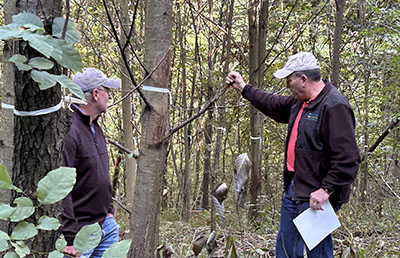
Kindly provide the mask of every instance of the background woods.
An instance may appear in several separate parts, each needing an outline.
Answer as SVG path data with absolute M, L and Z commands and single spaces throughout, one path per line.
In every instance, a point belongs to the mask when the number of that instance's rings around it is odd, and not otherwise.
M 363 160 L 353 191 L 351 201 L 338 213 L 343 226 L 334 233 L 336 254 L 342 257 L 399 256 L 398 237 L 400 233 L 400 163 L 400 133 L 399 129 L 400 107 L 399 73 L 400 67 L 400 1 L 372 1 L 358 0 L 336 1 L 228 0 L 99 1 L 71 0 L 69 18 L 77 24 L 82 38 L 75 46 L 80 52 L 84 67 L 97 67 L 108 75 L 120 76 L 123 81 L 122 90 L 112 93 L 113 105 L 101 120 L 107 137 L 140 154 L 137 160 L 113 145 L 109 144 L 113 181 L 114 195 L 118 209 L 117 216 L 124 238 L 131 238 L 130 233 L 142 238 L 133 241 L 131 257 L 135 257 L 134 252 L 145 253 L 154 251 L 158 245 L 172 245 L 176 253 L 182 257 L 192 254 L 191 244 L 198 233 L 216 230 L 219 247 L 215 255 L 223 255 L 228 234 L 234 236 L 237 253 L 241 256 L 254 257 L 258 255 L 273 256 L 282 188 L 281 174 L 286 126 L 274 122 L 253 109 L 236 91 L 228 90 L 203 113 L 181 128 L 183 123 L 200 112 L 225 86 L 224 79 L 228 71 L 234 69 L 242 72 L 246 80 L 260 88 L 280 94 L 290 94 L 285 88 L 285 82 L 275 79 L 271 73 L 283 66 L 288 56 L 300 51 L 312 51 L 320 62 L 323 77 L 330 79 L 349 99 L 356 114 L 356 136 Z M 29 141 L 35 141 L 39 136 L 23 138 L 27 130 L 38 124 L 50 129 L 44 122 L 30 122 L 24 125 L 4 106 L 1 111 L 0 162 L 8 167 L 17 181 L 24 177 L 18 148 L 30 146 Z M 7 60 L 17 43 L 2 42 L 1 71 L 2 103 L 12 104 L 19 101 L 18 80 L 23 78 Z M 236 210 L 233 189 L 233 174 L 236 156 L 247 152 L 253 164 L 246 207 Z M 216 218 L 210 196 L 216 186 L 224 182 L 231 188 L 225 203 L 225 224 Z M 30 9 L 14 9 L 15 1 L 0 0 L 1 16 L 0 25 L 10 23 L 11 14 Z M 62 134 L 46 145 L 55 147 L 48 152 L 57 153 Z M 143 85 L 168 89 L 169 93 L 149 91 Z M 52 162 L 39 159 L 40 166 L 47 170 Z M 48 96 L 57 96 L 61 94 L 60 88 L 56 90 Z M 63 118 L 54 118 L 50 121 L 62 122 Z M 122 207 L 131 209 L 131 217 Z M 9 154 L 14 152 L 14 166 Z M 151 220 L 152 229 L 146 228 Z M 27 103 L 33 110 L 36 105 Z M 170 129 L 175 132 L 167 137 Z M 0 202 L 8 202 L 8 196 Z M 10 140 L 15 132 L 14 143 Z M 139 86 L 140 91 L 131 89 Z

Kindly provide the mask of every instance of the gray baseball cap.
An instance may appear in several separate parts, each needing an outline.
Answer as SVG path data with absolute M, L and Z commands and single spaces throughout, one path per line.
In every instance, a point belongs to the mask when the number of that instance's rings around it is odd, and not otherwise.
M 97 88 L 101 86 L 108 88 L 119 88 L 121 84 L 121 80 L 110 79 L 105 76 L 103 72 L 95 68 L 86 68 L 81 72 L 79 72 L 74 76 L 73 81 L 80 86 L 83 92 L 86 92 Z
M 316 59 L 312 53 L 308 52 L 300 52 L 296 54 L 291 56 L 290 56 L 287 62 L 283 68 L 277 71 L 273 74 L 276 78 L 282 79 L 285 78 L 294 72 L 307 70 L 320 69 L 320 67 L 318 64 Z

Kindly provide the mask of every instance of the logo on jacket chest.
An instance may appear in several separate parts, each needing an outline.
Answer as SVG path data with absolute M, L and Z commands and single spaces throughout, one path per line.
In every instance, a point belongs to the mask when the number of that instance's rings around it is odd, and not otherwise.
M 314 113 L 310 112 L 307 114 L 307 120 L 314 121 L 318 121 L 319 114 L 318 113 Z

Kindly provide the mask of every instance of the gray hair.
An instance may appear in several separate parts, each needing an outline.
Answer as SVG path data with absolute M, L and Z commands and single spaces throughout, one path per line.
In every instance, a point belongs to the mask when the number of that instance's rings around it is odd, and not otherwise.
M 308 79 L 315 82 L 316 81 L 320 81 L 321 79 L 321 73 L 320 69 L 311 69 L 313 70 L 309 70 L 297 71 L 293 73 L 298 77 L 301 77 L 302 75 L 306 75 Z

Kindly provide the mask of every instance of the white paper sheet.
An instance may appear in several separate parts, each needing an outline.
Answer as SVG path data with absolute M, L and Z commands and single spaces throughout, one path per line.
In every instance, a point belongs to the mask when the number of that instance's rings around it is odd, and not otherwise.
M 331 233 L 341 225 L 329 201 L 326 201 L 322 206 L 323 210 L 316 210 L 309 208 L 295 218 L 293 221 L 296 226 L 309 250 L 311 250 L 323 240 L 327 236 Z

